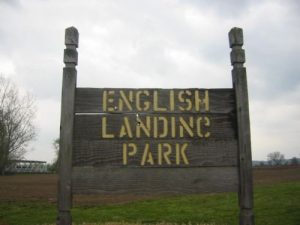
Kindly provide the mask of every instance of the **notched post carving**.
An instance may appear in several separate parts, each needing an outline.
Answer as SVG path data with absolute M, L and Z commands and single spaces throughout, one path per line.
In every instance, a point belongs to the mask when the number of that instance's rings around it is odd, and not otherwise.
M 249 108 L 248 99 L 247 77 L 246 72 L 246 68 L 244 67 L 245 59 L 245 52 L 242 48 L 244 43 L 243 38 L 243 30 L 240 28 L 232 28 L 229 33 L 229 43 L 231 50 L 230 56 L 231 60 L 231 63 L 233 67 L 232 72 L 233 86 L 235 91 L 236 99 L 237 122 L 238 126 L 238 150 L 239 172 L 239 195 L 240 217 L 240 225 L 254 225 L 253 204 L 253 190 L 252 167 L 251 145 L 250 128 Z
M 72 169 L 72 151 L 73 147 L 72 143 L 73 137 L 74 113 L 75 95 L 77 75 L 76 66 L 78 62 L 78 55 L 77 50 L 79 37 L 79 33 L 75 27 L 70 27 L 65 30 L 65 42 L 66 48 L 64 51 L 64 59 L 65 66 L 63 69 L 63 82 L 62 87 L 61 110 L 60 139 L 59 165 L 58 196 L 58 206 L 57 225 L 71 225 L 72 223 L 71 213 L 72 201 L 72 187 L 71 183 Z
M 243 44 L 243 32 L 241 28 L 233 28 L 229 33 L 229 40 L 230 48 L 232 48 L 232 50 L 230 54 L 231 62 L 231 63 L 234 68 L 238 68 L 243 67 L 243 65 L 245 62 L 245 52 L 242 48 Z

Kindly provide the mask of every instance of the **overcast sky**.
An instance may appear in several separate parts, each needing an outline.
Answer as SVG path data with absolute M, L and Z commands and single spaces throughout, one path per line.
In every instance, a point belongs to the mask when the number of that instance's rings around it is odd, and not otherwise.
M 266 160 L 268 152 L 281 151 L 287 159 L 294 156 L 300 157 L 300 25 L 300 4 L 298 0 L 270 1 L 259 0 L 247 1 L 153 0 L 103 0 L 99 1 L 93 0 L 86 1 L 82 0 L 0 0 L 0 73 L 12 79 L 21 88 L 29 91 L 35 96 L 38 110 L 35 122 L 38 130 L 38 137 L 33 143 L 25 157 L 34 160 L 52 161 L 54 156 L 52 141 L 59 136 L 60 105 L 64 42 L 64 29 L 74 25 L 80 32 L 79 45 L 78 86 L 93 87 L 127 87 L 140 88 L 144 87 L 161 88 L 231 88 L 232 86 L 228 39 L 228 31 L 233 27 L 241 27 L 244 31 L 244 47 L 246 54 L 246 66 L 248 74 L 253 160 Z

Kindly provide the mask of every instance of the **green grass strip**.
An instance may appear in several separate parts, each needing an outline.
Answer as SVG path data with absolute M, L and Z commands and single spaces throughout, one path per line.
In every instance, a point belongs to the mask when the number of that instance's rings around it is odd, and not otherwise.
M 109 205 L 85 207 L 74 207 L 72 210 L 73 221 L 77 224 L 91 224 L 96 225 L 111 222 L 110 225 L 119 222 L 120 225 L 124 223 L 143 224 L 156 224 L 161 222 L 175 224 L 203 224 L 226 225 L 238 225 L 238 210 L 237 195 L 233 193 L 225 194 L 193 195 L 165 198 L 114 205 Z M 283 183 L 270 186 L 256 186 L 254 195 L 255 213 L 255 225 L 300 225 L 300 182 L 293 182 L 291 183 Z M 0 224 L 17 225 L 55 224 L 56 212 L 56 205 L 36 202 L 27 202 L 23 203 L 17 202 L 0 202 Z

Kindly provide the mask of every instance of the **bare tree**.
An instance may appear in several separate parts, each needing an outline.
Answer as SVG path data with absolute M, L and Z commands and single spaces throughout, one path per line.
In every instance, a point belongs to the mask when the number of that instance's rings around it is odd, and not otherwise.
M 36 134 L 34 125 L 33 121 L 35 114 L 35 108 L 34 101 L 31 95 L 27 94 L 20 94 L 20 92 L 16 86 L 11 80 L 0 75 L 0 174 L 4 174 L 6 166 L 10 163 L 11 160 L 21 159 L 25 153 L 29 142 L 34 139 Z
M 267 156 L 268 160 L 271 165 L 283 165 L 285 157 L 284 156 L 284 155 L 279 152 L 271 152 L 273 153 L 269 153 Z
M 297 158 L 295 157 L 294 156 L 291 160 L 291 165 L 298 165 L 299 163 Z
M 58 138 L 54 140 L 52 144 L 53 144 L 53 147 L 55 151 L 55 157 L 52 165 L 51 166 L 51 170 L 54 172 L 56 172 L 58 168 L 59 154 L 59 145 L 60 139 Z

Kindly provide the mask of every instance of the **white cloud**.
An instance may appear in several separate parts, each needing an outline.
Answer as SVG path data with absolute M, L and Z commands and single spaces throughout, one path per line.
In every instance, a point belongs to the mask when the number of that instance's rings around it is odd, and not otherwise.
M 6 76 L 10 75 L 15 73 L 15 68 L 13 62 L 7 58 L 6 58 L 2 56 L 2 58 L 0 55 L 0 74 L 2 74 Z
M 31 143 L 32 150 L 28 152 L 27 157 L 34 160 L 42 160 L 46 161 L 51 162 L 55 156 L 55 152 L 52 144 L 55 139 L 59 137 L 59 128 L 60 108 L 60 104 L 58 100 L 50 99 L 43 99 L 36 102 L 37 106 L 37 110 L 36 115 L 35 122 L 38 133 L 36 142 Z
M 268 152 L 279 151 L 285 154 L 288 159 L 295 156 L 299 157 L 300 152 L 299 147 L 300 125 L 300 108 L 298 103 L 300 99 L 300 85 L 298 88 L 294 91 L 283 93 L 282 92 L 280 97 L 263 101 L 258 99 L 253 101 L 251 105 L 252 136 L 253 146 L 254 158 L 259 159 L 266 159 Z

